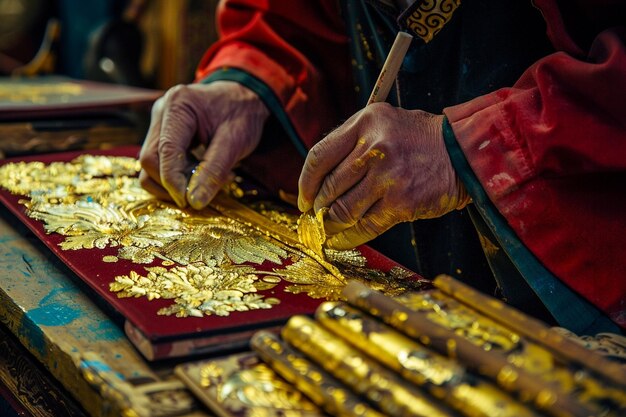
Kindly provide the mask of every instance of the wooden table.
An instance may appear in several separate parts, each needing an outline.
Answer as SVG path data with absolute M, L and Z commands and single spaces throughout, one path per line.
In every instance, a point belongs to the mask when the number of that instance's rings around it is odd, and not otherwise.
M 27 412 L 35 416 L 58 415 L 58 409 L 68 416 L 88 415 L 95 416 L 180 416 L 197 417 L 211 415 L 197 403 L 180 382 L 172 376 L 171 370 L 175 363 L 152 365 L 146 362 L 128 341 L 118 325 L 121 321 L 113 312 L 106 314 L 96 304 L 97 299 L 89 297 L 88 291 L 69 269 L 59 261 L 37 238 L 3 207 L 0 211 L 0 347 L 0 394 L 7 393 Z M 14 353 L 24 347 L 30 354 Z

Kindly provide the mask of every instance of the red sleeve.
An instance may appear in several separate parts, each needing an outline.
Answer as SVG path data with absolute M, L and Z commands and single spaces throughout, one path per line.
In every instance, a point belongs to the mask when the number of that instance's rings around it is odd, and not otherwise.
M 224 0 L 218 7 L 218 21 L 219 41 L 208 50 L 201 62 L 197 72 L 197 78 L 202 79 L 212 72 L 226 67 L 241 69 L 264 82 L 278 98 L 300 137 L 309 147 L 334 125 L 347 110 L 348 103 L 341 100 L 347 100 L 348 94 L 333 94 L 332 101 L 329 92 L 351 85 L 347 37 L 339 13 L 336 1 L 282 0 Z
M 613 320 L 622 326 L 626 325 L 626 31 L 623 27 L 603 30 L 586 51 L 568 37 L 555 7 L 541 8 L 548 23 L 548 33 L 556 47 L 565 50 L 543 58 L 526 71 L 515 85 L 445 110 L 458 142 L 470 165 L 489 197 L 522 241 L 548 269 L 577 292 L 608 313 Z

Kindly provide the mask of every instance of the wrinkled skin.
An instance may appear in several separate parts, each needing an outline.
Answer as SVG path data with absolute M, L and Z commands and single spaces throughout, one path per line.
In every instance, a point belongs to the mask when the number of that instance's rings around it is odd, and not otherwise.
M 264 124 L 269 115 L 269 111 L 256 94 L 238 83 L 227 81 L 219 81 L 207 84 L 180 85 L 172 88 L 153 105 L 151 123 L 139 157 L 142 168 L 139 177 L 142 186 L 159 198 L 172 199 L 180 207 L 190 206 L 196 209 L 204 208 L 217 193 L 224 183 L 231 178 L 233 167 L 242 159 L 249 155 L 258 145 Z M 191 156 L 190 150 L 202 144 L 207 148 L 199 157 L 200 161 Z
M 396 224 L 407 221 L 438 217 L 466 205 L 469 199 L 453 168 L 445 147 L 442 130 L 443 117 L 418 110 L 406 110 L 394 107 L 386 103 L 377 103 L 366 107 L 354 115 L 312 148 L 308 155 L 299 180 L 299 209 L 304 211 L 329 207 L 325 222 L 326 231 L 331 236 L 327 243 L 329 247 L 337 249 L 348 249 L 371 240 Z

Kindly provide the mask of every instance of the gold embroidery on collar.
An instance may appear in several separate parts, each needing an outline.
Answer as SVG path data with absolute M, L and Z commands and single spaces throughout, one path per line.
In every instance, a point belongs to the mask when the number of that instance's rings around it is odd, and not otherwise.
M 418 7 L 412 6 L 402 18 L 407 28 L 427 43 L 431 41 L 434 37 L 444 26 L 451 18 L 456 9 L 460 6 L 461 0 L 419 0 L 414 4 Z

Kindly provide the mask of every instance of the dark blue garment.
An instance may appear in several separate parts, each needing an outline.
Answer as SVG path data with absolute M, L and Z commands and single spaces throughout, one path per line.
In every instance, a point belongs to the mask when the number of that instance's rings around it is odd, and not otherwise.
M 524 311 L 546 321 L 560 324 L 578 332 L 617 331 L 616 327 L 593 306 L 564 286 L 527 251 L 503 220 L 495 230 L 493 219 L 483 217 L 488 213 L 499 216 L 494 207 L 484 211 L 482 206 L 475 204 L 467 209 L 450 213 L 438 219 L 422 220 L 397 226 L 373 242 L 372 246 L 399 262 L 430 278 L 442 273 L 449 274 L 485 292 L 495 294 Z M 500 1 L 496 0 L 463 1 L 444 28 L 428 44 L 416 37 L 406 56 L 388 103 L 408 109 L 419 109 L 438 114 L 446 107 L 467 101 L 503 87 L 511 86 L 530 65 L 553 50 L 546 34 L 546 26 L 540 12 L 527 0 Z M 404 29 L 396 21 L 402 10 L 395 10 L 388 1 L 347 0 L 341 3 L 351 42 L 355 88 L 359 93 L 359 105 L 364 106 L 397 32 Z M 465 163 L 469 175 L 460 175 L 465 182 L 472 172 L 461 153 L 458 162 L 451 158 L 458 172 L 460 163 Z M 476 180 L 469 194 L 476 199 L 473 192 L 481 186 Z M 485 205 L 492 205 L 486 198 L 480 200 Z M 524 272 L 530 273 L 531 277 L 523 278 Z M 483 251 L 485 244 L 492 250 Z M 513 251 L 517 258 L 512 262 Z

